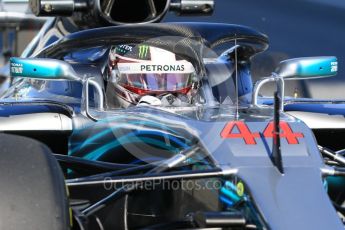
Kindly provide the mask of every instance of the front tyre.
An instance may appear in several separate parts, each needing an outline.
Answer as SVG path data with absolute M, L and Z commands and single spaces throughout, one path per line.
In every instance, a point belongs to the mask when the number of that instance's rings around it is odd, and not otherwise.
M 57 161 L 46 146 L 34 140 L 24 137 L 4 134 L 0 134 L 0 229 L 14 229 L 39 230 L 47 229 L 54 230 L 69 229 L 70 224 L 69 215 L 68 202 L 63 174 Z

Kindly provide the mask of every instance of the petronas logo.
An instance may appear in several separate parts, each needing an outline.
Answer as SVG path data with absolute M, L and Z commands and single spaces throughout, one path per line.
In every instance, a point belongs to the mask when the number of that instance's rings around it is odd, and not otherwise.
M 145 45 L 140 45 L 139 48 L 139 58 L 143 59 L 147 57 L 149 48 L 149 46 Z

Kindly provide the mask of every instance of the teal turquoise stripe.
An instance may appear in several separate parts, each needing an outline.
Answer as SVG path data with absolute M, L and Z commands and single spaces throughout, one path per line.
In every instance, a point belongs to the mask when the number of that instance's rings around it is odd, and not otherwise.
M 92 128 L 97 125 L 104 124 L 110 122 L 116 121 L 121 119 L 125 119 L 122 121 L 128 123 L 133 122 L 128 120 L 133 120 L 138 121 L 138 117 L 136 117 L 126 114 L 128 115 L 121 115 L 108 118 L 101 120 L 98 121 L 80 129 L 74 131 L 74 133 L 79 133 L 90 128 Z M 139 120 L 138 124 L 147 124 L 155 126 L 161 128 L 163 127 L 172 132 L 176 132 L 174 130 L 166 126 L 161 123 L 155 121 L 143 120 Z M 139 119 L 143 119 L 144 118 L 141 118 Z M 145 119 L 149 119 L 147 118 L 146 118 Z
M 237 187 L 231 182 L 230 181 L 226 181 L 225 184 L 225 186 L 233 190 L 233 191 L 237 191 Z
M 152 131 L 154 130 L 149 131 L 145 131 L 139 130 L 135 132 L 139 134 L 140 135 L 145 134 L 161 136 L 166 136 L 171 140 L 182 147 L 187 148 L 188 146 L 188 145 L 181 141 L 177 138 L 169 134 L 164 133 L 157 131 Z
M 224 187 L 223 187 L 220 192 L 232 200 L 232 201 L 237 202 L 241 199 L 232 191 Z
M 90 138 L 87 139 L 82 145 L 83 146 L 77 146 L 71 150 L 69 151 L 69 155 L 71 155 L 76 152 L 79 151 L 86 146 L 90 144 L 94 141 L 113 131 L 122 127 L 123 126 L 119 126 L 113 129 L 110 128 L 99 133 Z M 161 136 L 166 135 L 169 139 L 170 140 L 183 147 L 188 147 L 188 145 L 181 141 L 177 138 L 171 135 L 156 131 L 143 131 L 139 130 L 135 132 L 128 134 L 125 136 L 122 137 L 128 137 L 128 135 L 134 136 L 132 135 L 136 134 L 140 135 L 145 134 L 143 135 L 148 134 Z
M 137 143 L 132 140 L 130 140 L 128 136 L 124 136 L 124 137 L 118 139 L 113 141 L 113 142 L 108 143 L 84 156 L 84 158 L 91 160 L 96 160 L 105 153 L 111 149 L 118 147 L 118 146 L 130 143 Z M 154 145 L 170 151 L 176 150 L 176 148 L 170 148 L 172 147 L 166 145 L 165 143 L 159 142 L 157 140 L 150 138 L 141 138 L 140 143 L 141 141 L 145 143 Z
M 225 197 L 221 195 L 219 197 L 220 201 L 221 201 L 229 206 L 233 206 L 234 203 L 232 201 Z
M 118 126 L 114 127 L 110 127 L 94 135 L 83 142 L 81 146 L 79 145 L 75 147 L 69 151 L 69 155 L 71 155 L 77 151 L 79 151 L 86 146 L 93 143 L 93 142 L 102 137 L 112 132 L 114 132 L 121 128 L 128 126 L 128 124 L 127 122 L 127 124 L 119 124 Z M 141 123 L 137 121 L 135 122 L 129 123 L 129 124 L 134 124 Z M 156 125 L 155 123 L 154 125 Z M 158 128 L 160 128 L 159 126 Z

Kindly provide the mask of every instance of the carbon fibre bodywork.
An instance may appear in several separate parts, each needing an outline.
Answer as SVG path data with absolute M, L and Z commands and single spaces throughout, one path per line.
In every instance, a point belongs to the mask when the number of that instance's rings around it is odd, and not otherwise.
M 318 151 L 316 143 L 312 132 L 303 122 L 287 115 L 282 115 L 282 120 L 288 123 L 294 133 L 301 133 L 297 144 L 289 144 L 287 138 L 282 138 L 282 151 L 285 172 L 283 176 L 272 163 L 270 156 L 272 151 L 272 138 L 264 137 L 263 133 L 272 119 L 272 110 L 245 109 L 240 111 L 240 117 L 238 121 L 244 122 L 252 133 L 259 133 L 254 145 L 246 144 L 244 138 L 224 138 L 220 135 L 228 123 L 234 122 L 234 109 L 209 109 L 176 115 L 152 108 L 132 108 L 112 114 L 96 122 L 74 131 L 71 136 L 69 154 L 93 160 L 124 162 L 121 160 L 129 160 L 125 153 L 131 152 L 133 157 L 131 163 L 135 163 L 135 158 L 151 162 L 168 158 L 182 149 L 191 146 L 200 141 L 214 163 L 219 167 L 225 170 L 235 167 L 238 171 L 237 176 L 246 184 L 245 189 L 254 201 L 263 218 L 271 229 L 341 229 L 342 225 L 330 202 L 321 177 L 320 169 L 324 167 L 322 158 Z M 314 216 L 324 216 L 316 221 Z
M 327 169 L 320 154 L 312 131 L 301 121 L 285 113 L 279 113 L 282 132 L 277 135 L 281 140 L 282 161 L 284 173 L 280 172 L 272 159 L 274 142 L 272 125 L 274 110 L 269 107 L 263 108 L 252 106 L 248 100 L 241 101 L 238 109 L 234 103 L 204 104 L 178 109 L 149 106 L 136 106 L 123 109 L 107 107 L 99 109 L 95 106 L 97 98 L 83 81 L 74 85 L 51 81 L 34 82 L 20 80 L 13 85 L 11 93 L 1 101 L 0 123 L 8 123 L 5 132 L 14 131 L 20 135 L 26 135 L 25 131 L 31 131 L 31 135 L 40 132 L 44 135 L 57 130 L 40 128 L 48 125 L 52 120 L 41 120 L 42 126 L 30 127 L 31 118 L 20 128 L 15 129 L 9 118 L 17 116 L 48 113 L 56 113 L 58 117 L 56 123 L 60 124 L 63 137 L 53 135 L 49 141 L 45 140 L 55 153 L 66 154 L 65 158 L 58 156 L 65 174 L 75 218 L 91 229 L 162 229 L 167 224 L 184 222 L 182 229 L 232 228 L 231 226 L 199 224 L 194 218 L 198 212 L 214 211 L 218 219 L 221 213 L 239 212 L 245 221 L 243 228 L 254 226 L 259 229 L 342 229 L 343 225 L 329 198 L 324 184 L 323 171 Z M 123 26 L 85 30 L 69 35 L 41 50 L 37 41 L 29 53 L 34 57 L 59 59 L 71 63 L 75 71 L 86 78 L 91 72 L 106 92 L 110 84 L 104 78 L 109 45 L 133 42 L 151 44 L 192 58 L 198 74 L 203 76 L 201 88 L 207 93 L 208 79 L 210 69 L 205 62 L 202 46 L 216 49 L 216 55 L 228 49 L 227 43 L 240 45 L 236 59 L 236 67 L 241 78 L 237 86 L 247 94 L 252 91 L 250 71 L 250 57 L 267 49 L 268 41 L 266 36 L 249 28 L 235 25 L 199 23 L 166 24 Z M 205 179 L 199 175 L 196 181 L 206 183 L 219 180 L 221 187 L 208 189 L 175 189 L 165 190 L 161 187 L 153 190 L 144 189 L 143 180 L 166 178 L 182 184 L 193 179 L 189 174 L 206 173 Z M 133 184 L 107 189 L 105 181 L 108 177 L 117 185 L 121 180 L 136 181 Z M 223 92 L 232 91 L 221 80 L 214 82 Z M 176 36 L 183 39 L 178 40 L 155 38 L 159 36 Z M 73 159 L 78 165 L 70 165 L 61 159 Z M 58 138 L 61 149 L 53 145 L 54 138 Z M 36 106 L 37 99 L 48 105 Z M 187 151 L 198 145 L 193 155 Z M 36 100 L 24 99 L 19 95 L 25 95 Z M 98 164 L 105 164 L 93 171 Z M 65 104 L 64 108 L 53 104 Z M 109 104 L 112 98 L 106 97 Z M 88 99 L 88 93 L 94 95 Z M 221 73 L 215 76 L 221 78 Z

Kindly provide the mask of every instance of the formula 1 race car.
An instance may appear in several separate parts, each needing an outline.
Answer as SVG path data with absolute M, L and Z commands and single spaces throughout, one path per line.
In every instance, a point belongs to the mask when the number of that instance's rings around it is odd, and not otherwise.
M 318 57 L 293 59 L 282 62 L 272 76 L 261 81 L 253 89 L 250 70 L 251 57 L 268 49 L 268 37 L 250 28 L 238 25 L 203 23 L 152 23 L 159 21 L 169 8 L 184 13 L 208 13 L 212 11 L 212 1 L 149 1 L 142 1 L 135 12 L 127 12 L 130 1 L 62 2 L 41 0 L 31 2 L 32 10 L 36 15 L 73 17 L 57 17 L 48 21 L 20 58 L 13 57 L 10 61 L 12 85 L 2 96 L 0 103 L 1 153 L 0 179 L 3 185 L 0 191 L 3 200 L 0 227 L 10 229 L 344 229 L 342 202 L 328 195 L 335 183 L 328 183 L 328 177 L 345 175 L 341 162 L 343 158 L 326 149 L 327 157 L 323 158 L 310 128 L 300 120 L 284 112 L 284 81 L 334 76 L 337 72 L 337 59 L 333 57 Z M 271 80 L 278 85 L 271 105 L 262 105 L 259 95 L 260 85 Z M 118 25 L 139 22 L 143 24 Z

